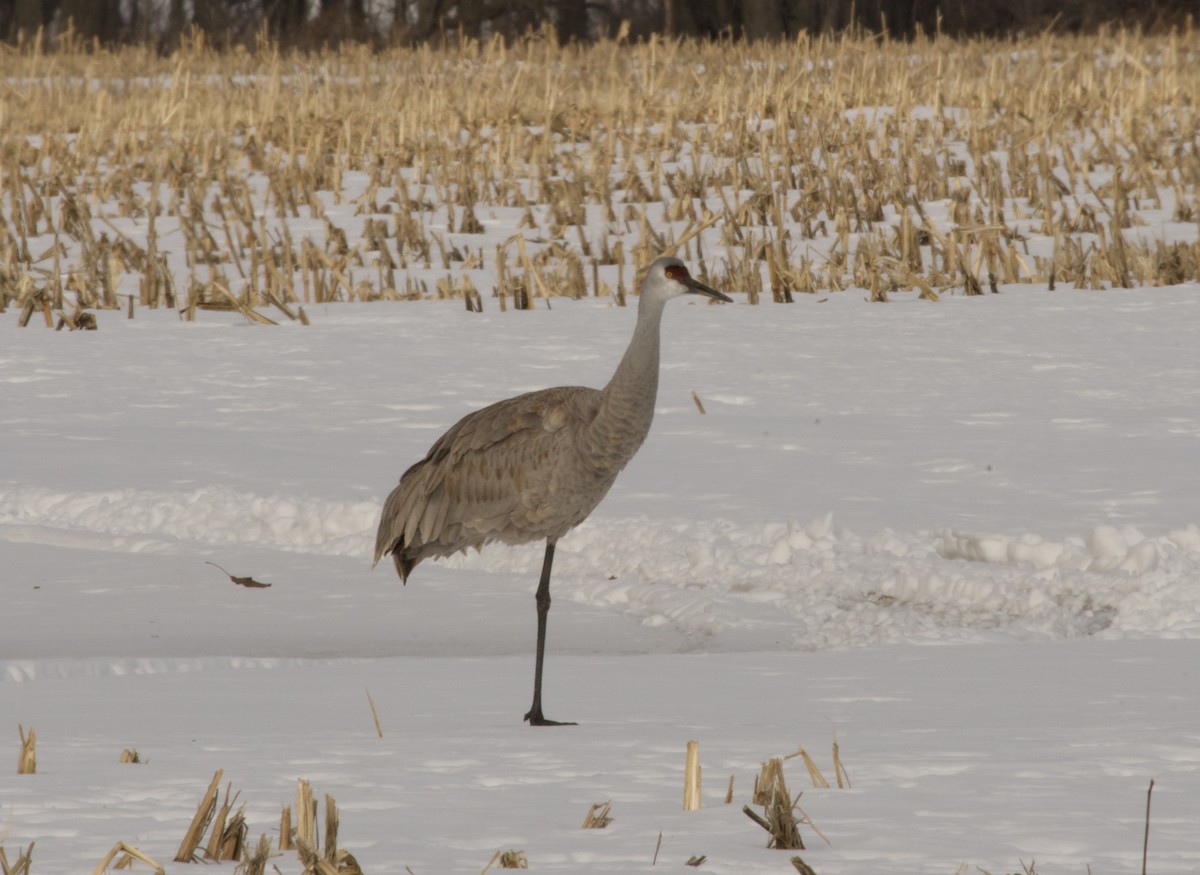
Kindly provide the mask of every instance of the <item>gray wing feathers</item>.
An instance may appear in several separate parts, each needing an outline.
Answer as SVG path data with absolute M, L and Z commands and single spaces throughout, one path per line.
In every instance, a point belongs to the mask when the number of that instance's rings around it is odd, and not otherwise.
M 422 558 L 446 555 L 497 540 L 518 543 L 542 537 L 557 537 L 582 520 L 606 492 L 617 472 L 610 477 L 588 471 L 576 447 L 579 431 L 594 419 L 600 404 L 600 391 L 579 387 L 563 387 L 530 393 L 503 401 L 465 416 L 432 446 L 425 459 L 410 467 L 385 502 L 376 542 L 375 562 L 392 552 L 403 579 Z

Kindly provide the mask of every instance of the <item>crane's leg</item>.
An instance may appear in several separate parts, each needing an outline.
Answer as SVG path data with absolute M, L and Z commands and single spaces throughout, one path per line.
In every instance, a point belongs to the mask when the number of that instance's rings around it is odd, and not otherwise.
M 576 724 L 549 720 L 543 716 L 541 701 L 541 691 L 544 655 L 547 621 L 551 600 L 549 589 L 552 565 L 556 541 L 548 538 L 539 585 L 535 597 L 537 612 L 537 637 L 533 704 L 524 719 L 533 726 L 574 725 Z

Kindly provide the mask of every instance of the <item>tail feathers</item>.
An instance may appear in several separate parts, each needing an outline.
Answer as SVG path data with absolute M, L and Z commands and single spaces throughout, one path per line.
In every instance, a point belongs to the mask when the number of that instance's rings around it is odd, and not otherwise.
M 407 584 L 407 578 L 421 559 L 407 556 L 404 547 L 403 539 L 399 539 L 387 549 L 379 549 L 374 558 L 371 568 L 373 571 L 384 555 L 391 555 L 397 572 L 401 579 L 403 584 Z
M 397 571 L 402 580 L 402 584 L 406 584 L 409 575 L 419 560 L 407 558 L 403 552 L 402 545 L 398 543 L 392 552 L 392 558 Z
M 414 470 L 410 468 L 401 479 L 401 483 L 394 488 L 385 500 L 376 537 L 374 562 L 372 568 L 386 555 L 391 554 L 398 574 L 405 583 L 412 570 L 422 558 L 421 536 L 413 518 L 413 496 L 421 494 L 404 484 Z M 416 541 L 416 550 L 413 545 L 405 540 Z

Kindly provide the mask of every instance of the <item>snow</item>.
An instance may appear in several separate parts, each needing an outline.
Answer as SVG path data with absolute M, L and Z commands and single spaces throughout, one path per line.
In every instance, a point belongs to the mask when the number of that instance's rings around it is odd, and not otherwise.
M 1165 288 L 1092 292 L 1012 286 L 993 296 L 871 305 L 855 292 L 758 307 L 673 304 L 667 314 L 658 411 L 650 439 L 593 517 L 558 545 L 546 680 L 546 713 L 580 726 L 538 731 L 521 724 L 530 684 L 539 546 L 501 547 L 420 566 L 408 586 L 368 563 L 381 500 L 399 475 L 456 418 L 495 399 L 550 384 L 602 385 L 625 345 L 635 314 L 605 301 L 554 301 L 552 309 L 471 314 L 453 302 L 343 304 L 313 309 L 311 326 L 249 327 L 222 313 L 188 324 L 165 312 L 100 313 L 97 333 L 55 333 L 0 324 L 0 599 L 0 711 L 13 760 L 19 723 L 38 731 L 38 774 L 0 773 L 8 856 L 34 841 L 34 872 L 89 871 L 118 839 L 137 846 L 177 874 L 189 868 L 170 861 L 216 768 L 246 802 L 251 839 L 272 834 L 300 776 L 338 800 L 342 843 L 369 873 L 479 871 L 497 849 L 522 848 L 537 872 L 670 870 L 703 853 L 707 872 L 783 872 L 791 866 L 742 811 L 761 760 L 805 746 L 832 781 L 830 746 L 836 736 L 853 787 L 814 790 L 797 758 L 786 763 L 788 784 L 829 844 L 804 825 L 804 859 L 820 873 L 1011 872 L 1035 859 L 1039 872 L 1132 871 L 1140 865 L 1147 785 L 1155 779 L 1149 857 L 1154 873 L 1200 870 L 1200 684 L 1200 528 L 1195 460 L 1200 443 L 1199 286 Z M 704 809 L 681 811 L 684 748 L 700 741 Z M 606 830 L 578 829 L 589 806 L 611 798 L 615 820 Z M 273 586 L 244 590 L 208 562 Z M 117 764 L 124 747 L 137 747 L 146 764 Z M 377 704 L 384 737 L 376 737 L 365 689 Z M 291 853 L 274 861 L 286 873 L 302 868 Z M 723 804 L 731 773 L 736 802 Z
M 404 470 L 458 417 L 503 397 L 555 384 L 603 385 L 626 345 L 636 312 L 605 299 L 541 301 L 528 313 L 496 308 L 494 252 L 521 230 L 524 208 L 478 203 L 482 235 L 455 234 L 438 204 L 415 220 L 483 260 L 469 271 L 413 266 L 397 282 L 469 278 L 484 296 L 482 315 L 452 301 L 306 304 L 310 325 L 249 326 L 238 313 L 97 312 L 98 332 L 52 332 L 0 315 L 0 840 L 9 860 L 34 841 L 33 874 L 90 872 L 117 840 L 139 847 L 175 875 L 194 870 L 171 860 L 216 769 L 245 802 L 251 842 L 276 830 L 299 777 L 337 798 L 342 841 L 369 874 L 478 872 L 497 849 L 522 848 L 536 872 L 576 873 L 677 871 L 694 855 L 711 874 L 795 872 L 742 811 L 763 758 L 806 749 L 832 781 L 835 738 L 853 786 L 816 790 L 798 758 L 785 765 L 789 787 L 828 842 L 805 824 L 803 859 L 822 875 L 982 872 L 1129 873 L 1140 869 L 1149 781 L 1155 780 L 1147 872 L 1200 872 L 1200 357 L 1200 284 L 1096 291 L 1009 284 L 976 299 L 944 291 L 936 304 L 901 291 L 874 305 L 862 289 L 798 296 L 795 305 L 724 305 L 672 302 L 666 315 L 658 409 L 649 440 L 592 517 L 557 546 L 545 684 L 546 714 L 581 725 L 544 731 L 522 725 L 530 694 L 539 544 L 423 562 L 407 585 L 370 561 L 381 501 Z M 1194 243 L 1198 226 L 1171 221 L 1192 187 L 1179 183 L 1137 209 L 1129 240 Z M 339 193 L 319 192 L 325 216 L 358 244 L 371 174 L 346 170 Z M 1041 215 L 1011 199 L 1003 205 L 1028 262 L 1054 252 Z M 158 216 L 158 243 L 182 289 L 188 270 L 177 216 Z M 704 772 L 702 811 L 682 812 L 684 749 L 696 739 Z M 146 218 L 94 203 L 97 226 L 146 243 Z M 14 775 L 19 725 L 38 732 L 38 773 Z M 638 232 L 610 228 L 592 203 L 583 236 L 637 246 Z M 326 222 L 315 214 L 290 217 L 291 238 L 323 240 Z M 579 829 L 589 805 L 612 799 L 614 822 L 604 830 Z M 865 137 L 896 108 L 846 107 Z M 909 121 L 971 118 L 967 108 L 912 106 Z M 821 261 L 837 238 L 796 238 L 796 256 Z M 724 158 L 639 155 L 636 166 L 682 161 L 720 169 Z M 650 203 L 646 221 L 681 236 L 685 222 Z M 700 237 L 714 270 L 725 252 L 720 225 Z M 933 225 L 948 230 L 952 203 L 924 203 Z M 239 167 L 254 198 L 267 198 L 262 170 Z M 28 241 L 35 255 L 59 244 L 74 246 L 48 233 Z M 271 862 L 288 875 L 303 869 L 291 852 Z M 944 155 L 970 161 L 965 143 L 946 141 Z M 222 568 L 271 587 L 235 587 Z M 281 231 L 275 208 L 261 211 L 268 235 Z M 60 215 L 63 194 L 43 192 L 49 215 Z M 752 114 L 745 123 L 765 133 L 779 121 Z M 1078 131 L 1078 160 L 1101 131 Z M 118 764 L 121 749 L 137 748 L 144 764 Z M 118 291 L 136 292 L 137 274 L 123 273 Z M 1098 165 L 1087 181 L 1102 188 L 1109 165 Z M 616 266 L 604 264 L 600 282 L 616 287 Z M 1076 191 L 1077 210 L 1106 208 Z M 399 175 L 424 191 L 419 167 Z M 695 206 L 720 211 L 715 194 Z M 533 205 L 540 229 L 550 208 Z

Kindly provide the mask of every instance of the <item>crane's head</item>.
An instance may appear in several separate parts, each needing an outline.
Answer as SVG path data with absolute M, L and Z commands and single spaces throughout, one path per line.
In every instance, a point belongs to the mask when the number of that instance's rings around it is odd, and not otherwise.
M 680 259 L 672 257 L 660 257 L 648 267 L 640 292 L 643 300 L 664 301 L 687 294 L 697 294 L 725 302 L 732 302 L 731 298 L 693 278 L 684 264 Z

